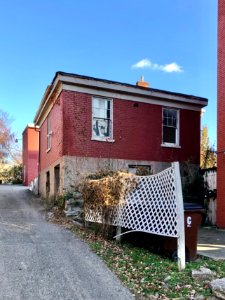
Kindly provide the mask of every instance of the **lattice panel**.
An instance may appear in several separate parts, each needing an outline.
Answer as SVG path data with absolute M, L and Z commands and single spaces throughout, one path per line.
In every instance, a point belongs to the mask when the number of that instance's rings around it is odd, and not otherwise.
M 175 178 L 175 171 L 173 167 L 171 167 L 155 175 L 149 176 L 136 176 L 138 184 L 136 189 L 129 194 L 122 203 L 107 213 L 109 213 L 111 217 L 111 225 L 120 226 L 133 230 L 141 231 L 165 236 L 178 237 L 178 230 L 177 195 Z M 85 211 L 85 217 L 86 221 L 104 223 L 105 221 L 102 213 L 102 209 L 100 208 L 93 210 L 86 208 Z

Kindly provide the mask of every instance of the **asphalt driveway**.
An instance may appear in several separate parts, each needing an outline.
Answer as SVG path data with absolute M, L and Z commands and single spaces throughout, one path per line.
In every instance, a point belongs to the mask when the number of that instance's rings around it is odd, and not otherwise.
M 0 299 L 20 300 L 33 300 L 44 299 L 65 300 L 69 299 L 102 300 L 112 299 L 119 300 L 134 299 L 130 293 L 108 269 L 100 259 L 90 251 L 87 245 L 72 233 L 56 225 L 46 222 L 43 212 L 43 208 L 40 203 L 26 188 L 20 186 L 4 185 L 0 185 Z

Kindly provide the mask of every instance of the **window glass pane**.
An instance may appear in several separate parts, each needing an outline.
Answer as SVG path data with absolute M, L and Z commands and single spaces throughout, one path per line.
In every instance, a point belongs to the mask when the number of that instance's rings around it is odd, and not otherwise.
M 98 109 L 94 107 L 93 108 L 93 116 L 96 117 L 98 116 Z
M 166 118 L 168 117 L 168 110 L 167 109 L 163 109 L 163 117 Z
M 163 126 L 163 142 L 166 143 L 171 143 L 175 144 L 176 142 L 176 129 L 172 127 L 169 127 Z
M 168 109 L 164 109 L 163 112 L 163 125 L 167 126 L 176 127 L 177 125 L 177 112 L 176 110 Z
M 106 118 L 107 117 L 106 114 L 106 110 L 104 109 L 99 109 L 98 111 L 98 115 L 96 117 L 102 118 Z
M 169 118 L 165 117 L 163 119 L 163 125 L 167 126 L 168 124 L 168 119 Z
M 93 100 L 93 108 L 99 108 L 99 99 L 95 98 Z
M 173 117 L 172 122 L 172 126 L 176 128 L 177 120 L 176 122 L 176 117 Z
M 106 116 L 109 120 L 111 117 L 110 108 L 111 110 L 110 103 L 112 102 L 108 101 L 107 100 L 107 105 Z

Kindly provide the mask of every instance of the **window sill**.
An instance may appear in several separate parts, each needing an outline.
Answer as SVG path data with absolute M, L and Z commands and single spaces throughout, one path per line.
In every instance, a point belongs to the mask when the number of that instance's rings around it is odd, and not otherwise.
M 47 154 L 51 149 L 52 148 L 48 148 L 46 151 Z
M 182 147 L 180 145 L 172 144 L 161 144 L 161 147 L 170 148 L 176 148 L 180 149 Z
M 109 138 L 93 138 L 90 140 L 95 141 L 103 142 L 114 143 L 115 141 L 116 140 Z

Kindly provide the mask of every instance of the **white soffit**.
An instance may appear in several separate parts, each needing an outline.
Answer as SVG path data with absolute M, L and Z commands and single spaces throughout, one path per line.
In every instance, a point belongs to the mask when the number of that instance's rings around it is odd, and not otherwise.
M 168 99 L 155 99 L 151 97 L 147 98 L 146 97 L 141 98 L 140 96 L 136 95 L 129 95 L 117 92 L 101 90 L 98 90 L 93 88 L 87 87 L 83 87 L 66 84 L 63 84 L 63 88 L 61 89 L 65 90 L 77 92 L 90 94 L 96 96 L 112 98 L 117 99 L 126 100 L 144 103 L 157 105 L 173 107 L 176 108 L 193 110 L 197 111 L 201 111 L 201 107 L 197 106 L 192 103 L 177 102 L 174 100 Z

